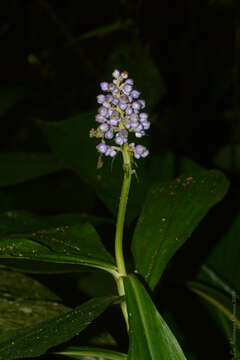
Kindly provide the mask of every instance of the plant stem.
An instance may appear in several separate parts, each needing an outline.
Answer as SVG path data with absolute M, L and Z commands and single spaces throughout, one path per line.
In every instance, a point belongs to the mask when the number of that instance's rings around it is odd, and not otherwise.
M 123 252 L 123 234 L 125 217 L 128 197 L 131 181 L 132 174 L 131 161 L 130 155 L 128 151 L 128 144 L 123 144 L 123 165 L 124 175 L 121 193 L 118 212 L 116 229 L 115 240 L 115 250 L 116 262 L 117 266 L 120 276 L 118 280 L 117 279 L 117 284 L 118 292 L 120 296 L 125 296 L 125 291 L 122 277 L 127 275 L 126 270 Z M 121 305 L 122 310 L 125 321 L 128 330 L 128 315 L 125 300 Z

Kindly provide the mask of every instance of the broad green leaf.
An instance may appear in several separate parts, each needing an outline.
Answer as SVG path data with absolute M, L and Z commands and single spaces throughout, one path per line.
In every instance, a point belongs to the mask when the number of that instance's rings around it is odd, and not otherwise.
M 56 353 L 67 356 L 68 356 L 75 359 L 81 359 L 104 360 L 127 360 L 127 354 L 121 353 L 116 351 L 99 348 L 87 347 L 71 347 L 59 352 Z
M 55 155 L 51 154 L 38 153 L 34 154 L 9 152 L 11 153 L 0 153 L 0 163 L 1 173 L 0 182 L 0 186 L 5 186 L 14 185 L 18 183 L 26 181 L 37 177 L 55 172 L 63 169 L 63 164 L 57 159 Z
M 206 169 L 202 167 L 202 166 L 191 159 L 186 157 L 181 157 L 179 160 L 179 173 L 178 175 L 192 174 L 202 172 L 200 171 L 205 171 Z
M 107 346 L 108 347 L 115 348 L 117 347 L 117 343 L 113 336 L 108 332 L 103 330 L 99 330 L 101 331 L 97 333 L 97 335 L 92 336 L 86 332 L 87 338 L 88 338 L 87 345 L 93 347 L 102 347 L 102 348 Z M 85 342 L 84 346 L 86 344 Z
M 78 172 L 78 173 L 85 182 L 93 184 L 97 183 L 97 172 L 96 165 L 97 167 L 98 154 L 95 146 L 98 143 L 88 136 L 91 128 L 95 127 L 95 119 L 96 113 L 91 112 L 77 115 L 60 122 L 40 122 L 38 123 L 41 129 L 48 139 L 49 144 L 54 154 L 70 168 Z
M 145 360 L 157 360 L 161 359 L 168 360 L 186 360 L 186 359 L 176 339 L 164 320 L 157 310 L 145 288 L 135 275 L 130 275 L 124 278 L 124 285 L 126 293 L 126 300 L 129 317 L 129 321 L 130 331 L 129 329 L 130 342 L 128 360 L 134 360 L 138 359 Z
M 36 280 L 31 277 L 24 274 L 9 270 L 5 270 L 1 269 L 0 272 L 0 296 L 6 298 L 18 298 L 30 300 L 45 300 L 55 302 L 59 302 L 60 298 L 54 293 L 47 288 Z
M 84 214 L 64 214 L 48 216 L 41 216 L 25 211 L 18 210 L 20 211 L 11 211 L 5 212 L 0 214 L 0 237 L 8 235 L 16 234 L 21 233 L 21 234 L 26 233 L 43 230 L 47 230 L 53 228 L 61 226 L 69 226 L 76 225 L 82 223 L 90 222 L 95 225 L 99 225 L 112 223 L 112 219 L 105 218 Z
M 116 299 L 116 297 L 98 297 L 90 300 L 72 310 L 52 319 L 43 322 L 34 326 L 25 328 L 21 330 L 16 331 L 15 336 L 12 335 L 9 339 L 0 343 L 0 360 L 10 360 L 22 358 L 36 357 L 42 355 L 50 348 L 67 341 L 85 329 L 92 321 L 103 313 L 109 305 L 111 305 Z
M 154 288 L 158 282 L 169 260 L 190 236 L 199 223 L 209 210 L 224 197 L 228 188 L 228 182 L 225 177 L 221 172 L 212 170 L 179 177 L 173 181 L 153 185 L 147 196 L 145 203 L 134 233 L 132 245 L 132 251 L 135 263 L 135 268 L 146 280 L 150 288 Z
M 176 167 L 176 156 L 172 153 L 168 152 L 168 153 L 154 155 L 154 154 L 148 159 L 148 163 L 146 165 L 145 163 L 144 172 L 144 183 L 148 182 L 147 183 L 148 187 L 154 183 L 157 182 L 169 181 L 173 179 L 175 177 Z
M 82 182 L 78 175 L 68 171 L 64 171 L 59 173 L 59 172 L 42 177 L 42 176 L 29 181 L 17 184 L 6 189 L 1 187 L 0 196 L 0 211 L 7 211 L 23 209 L 23 203 L 24 205 L 24 210 L 50 214 L 82 212 L 91 212 L 95 206 L 96 196 L 94 190 L 90 185 Z
M 61 226 L 45 230 L 36 231 L 26 234 L 14 234 L 0 238 L 0 259 L 15 259 L 19 261 L 22 259 L 26 259 L 41 262 L 49 262 L 57 264 L 61 267 L 61 264 L 71 264 L 77 266 L 81 265 L 97 267 L 111 272 L 115 271 L 115 267 L 113 258 L 105 249 L 100 240 L 99 236 L 92 225 L 87 223 L 70 226 Z
M 11 269 L 17 271 L 24 272 L 30 274 L 56 274 L 73 273 L 75 272 L 80 273 L 86 271 L 86 266 L 80 266 L 73 263 L 64 263 L 59 261 L 55 262 L 48 262 L 51 261 L 46 259 L 42 260 L 38 260 L 31 258 L 27 258 L 17 257 L 19 258 L 11 257 L 0 257 L 0 268 L 5 269 Z
M 0 270 L 0 341 L 2 341 L 10 336 L 13 331 L 17 329 L 36 324 L 43 321 L 57 316 L 64 312 L 69 311 L 69 308 L 60 303 L 60 299 L 48 289 L 37 281 L 23 274 L 11 271 Z
M 39 122 L 39 125 L 45 135 L 47 136 L 49 144 L 53 152 L 60 160 L 66 164 L 68 168 L 77 172 L 83 181 L 90 185 L 96 190 L 97 194 L 111 212 L 116 215 L 118 207 L 118 202 L 123 176 L 121 153 L 112 163 L 108 158 L 104 159 L 104 164 L 101 169 L 97 169 L 97 164 L 99 155 L 96 150 L 97 140 L 89 137 L 89 132 L 91 128 L 96 127 L 95 117 L 97 113 L 85 113 L 73 117 L 60 122 Z M 128 218 L 132 220 L 138 215 L 146 189 L 144 186 L 144 180 L 139 182 L 134 179 L 130 194 L 127 214 Z M 138 167 L 139 180 L 141 177 L 141 171 L 144 159 Z

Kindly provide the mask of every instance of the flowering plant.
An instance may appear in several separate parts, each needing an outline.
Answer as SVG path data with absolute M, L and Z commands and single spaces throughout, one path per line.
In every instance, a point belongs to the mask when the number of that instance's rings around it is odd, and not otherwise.
M 122 153 L 123 165 L 123 180 L 116 221 L 114 243 L 114 257 L 105 247 L 97 230 L 100 225 L 108 226 L 112 220 L 84 214 L 60 216 L 43 217 L 21 212 L 9 212 L 2 215 L 2 224 L 9 224 L 0 226 L 0 257 L 2 264 L 1 276 L 11 282 L 15 281 L 13 288 L 18 289 L 7 297 L 16 296 L 20 286 L 23 294 L 17 304 L 18 313 L 24 314 L 24 326 L 27 320 L 29 325 L 21 328 L 21 320 L 15 328 L 9 321 L 3 326 L 5 333 L 0 335 L 0 360 L 39 357 L 51 348 L 66 342 L 89 326 L 109 307 L 114 306 L 120 309 L 126 325 L 122 326 L 118 325 L 120 332 L 127 334 L 128 342 L 123 348 L 114 340 L 109 331 L 104 331 L 104 347 L 100 335 L 97 340 L 90 336 L 87 344 L 81 344 L 80 340 L 76 347 L 54 348 L 54 354 L 80 359 L 129 360 L 182 360 L 187 359 L 175 336 L 158 310 L 158 305 L 152 299 L 152 293 L 159 283 L 161 276 L 172 257 L 190 236 L 208 210 L 223 198 L 228 188 L 228 182 L 221 172 L 200 169 L 196 172 L 184 174 L 168 181 L 153 181 L 150 185 L 146 196 L 142 194 L 142 207 L 137 209 L 134 216 L 138 218 L 132 234 L 125 221 L 130 185 L 137 161 L 148 157 L 150 151 L 143 145 L 137 143 L 151 126 L 145 109 L 145 101 L 140 98 L 140 92 L 133 87 L 134 83 L 125 71 L 114 70 L 112 83 L 101 82 L 100 86 L 104 94 L 97 95 L 97 101 L 100 106 L 96 118 L 99 127 L 90 131 L 90 136 L 101 140 L 96 147 L 100 157 L 114 158 L 118 153 Z M 95 275 L 100 269 L 100 285 L 105 273 L 110 277 L 116 287 L 111 287 L 111 294 L 96 297 L 96 289 L 91 289 L 85 284 L 84 289 L 93 298 L 72 309 L 63 305 L 58 297 L 47 289 L 37 281 L 15 271 L 38 273 L 61 273 L 76 272 L 80 283 L 84 278 L 83 269 L 92 269 Z M 60 135 L 60 152 L 57 144 L 57 137 L 64 132 L 58 123 L 52 143 L 54 150 L 65 164 L 70 162 L 73 169 L 81 173 L 87 172 L 83 155 L 79 164 L 75 159 L 75 147 L 79 143 L 78 134 L 74 150 L 74 156 L 69 156 L 68 152 L 72 145 L 70 140 L 62 152 L 62 139 Z M 127 250 L 123 243 L 126 232 L 131 240 L 131 245 Z M 71 124 L 71 140 L 75 137 L 75 118 Z M 203 294 L 206 289 L 199 289 L 192 283 L 192 290 Z M 51 123 L 48 134 L 50 140 L 53 131 Z M 30 315 L 40 311 L 38 320 Z M 53 158 L 54 165 L 58 171 L 59 166 Z M 93 172 L 89 171 L 89 180 Z M 118 317 L 117 324 L 122 324 Z M 68 127 L 69 121 L 63 124 Z M 77 124 L 82 131 L 82 125 Z M 96 182 L 94 176 L 93 187 Z

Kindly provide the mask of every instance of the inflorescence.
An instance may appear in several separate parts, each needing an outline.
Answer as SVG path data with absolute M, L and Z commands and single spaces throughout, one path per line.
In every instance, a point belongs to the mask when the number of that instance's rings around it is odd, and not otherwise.
M 106 156 L 114 157 L 118 151 L 121 151 L 124 144 L 128 144 L 128 148 L 128 151 L 133 154 L 136 159 L 145 158 L 150 152 L 142 145 L 135 145 L 135 143 L 128 143 L 129 133 L 133 133 L 137 139 L 145 136 L 145 131 L 149 129 L 150 123 L 148 120 L 148 114 L 142 111 L 145 107 L 145 101 L 140 99 L 139 100 L 140 92 L 133 89 L 134 81 L 128 78 L 128 73 L 125 71 L 120 73 L 120 70 L 114 70 L 113 75 L 113 83 L 101 82 L 100 85 L 101 89 L 108 94 L 101 94 L 97 96 L 97 101 L 100 106 L 95 120 L 100 124 L 96 130 L 92 129 L 89 136 L 94 137 L 101 138 L 101 142 L 96 147 L 99 153 L 103 154 Z M 107 139 L 116 144 L 112 145 L 106 144 Z

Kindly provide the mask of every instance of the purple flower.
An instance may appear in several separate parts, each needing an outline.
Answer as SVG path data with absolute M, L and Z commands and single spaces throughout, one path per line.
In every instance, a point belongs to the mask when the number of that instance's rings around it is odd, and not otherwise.
M 139 110 L 141 107 L 141 103 L 140 105 L 139 101 L 136 101 L 132 103 L 132 106 L 134 110 Z
M 96 147 L 99 152 L 104 154 L 107 150 L 108 148 L 108 147 L 105 143 L 101 143 L 96 146 Z
M 105 96 L 102 94 L 101 94 L 97 96 L 97 101 L 99 104 L 103 104 L 105 100 Z
M 100 86 L 103 91 L 107 91 L 108 89 L 108 83 L 106 82 L 102 82 L 101 81 Z
M 116 95 L 117 94 L 119 90 L 115 84 L 113 83 L 109 84 L 108 85 L 108 90 L 110 93 L 111 91 L 113 95 Z
M 128 84 L 126 84 L 123 86 L 123 90 L 126 95 L 129 95 L 132 90 L 132 86 Z
M 132 86 L 134 85 L 134 81 L 131 79 L 127 79 L 125 82 L 125 84 L 128 84 Z
M 127 107 L 127 103 L 120 103 L 120 105 L 119 105 L 121 110 L 123 110 L 124 111 Z
M 114 157 L 116 155 L 116 151 L 111 147 L 108 147 L 105 153 L 106 156 Z
M 122 145 L 127 144 L 128 151 L 137 159 L 146 157 L 149 152 L 143 145 L 136 145 L 133 143 L 128 144 L 128 139 L 135 134 L 136 139 L 145 136 L 145 131 L 149 129 L 150 123 L 148 120 L 148 116 L 145 112 L 141 112 L 145 107 L 145 101 L 139 98 L 140 92 L 133 88 L 134 84 L 133 80 L 128 78 L 128 73 L 125 71 L 121 72 L 116 69 L 112 72 L 113 77 L 113 81 L 109 83 L 107 82 L 101 82 L 100 86 L 102 90 L 107 92 L 107 95 L 101 94 L 97 96 L 97 101 L 100 105 L 96 119 L 98 126 L 97 130 L 91 131 L 90 136 L 94 136 L 103 140 L 97 147 L 98 151 L 106 156 L 114 157 L 118 151 L 122 151 Z M 114 142 L 115 146 L 105 144 L 105 141 Z
M 147 120 L 148 118 L 148 114 L 144 113 L 140 113 L 139 118 L 140 116 L 140 121 L 143 120 Z
M 145 147 L 141 145 L 137 145 L 135 148 L 134 157 L 138 159 L 141 157 L 145 158 L 149 153 L 149 152 Z
M 121 145 L 122 145 L 127 142 L 128 138 L 128 131 L 124 129 L 120 130 L 116 135 L 115 140 L 116 144 Z
M 141 109 L 145 108 L 145 101 L 143 100 L 138 100 L 139 105 L 140 103 Z
M 105 134 L 105 138 L 108 139 L 112 139 L 114 135 L 112 131 L 107 131 Z
M 144 130 L 148 130 L 150 127 L 150 122 L 148 121 L 142 121 L 142 123 Z
M 133 90 L 131 93 L 132 98 L 136 99 L 140 96 L 140 92 L 136 90 Z
M 99 128 L 100 128 L 101 131 L 105 132 L 109 130 L 109 125 L 106 123 L 102 123 L 104 124 L 101 124 Z
M 126 113 L 127 115 L 131 115 L 133 112 L 133 110 L 131 106 L 129 104 L 126 109 Z
M 99 114 L 97 114 L 96 117 L 96 121 L 100 123 L 104 123 L 106 120 L 106 118 Z
M 118 124 L 118 119 L 112 118 L 110 118 L 109 123 L 111 126 L 117 126 Z
M 130 121 L 135 123 L 136 122 L 138 121 L 138 114 L 134 113 L 132 115 L 131 113 L 130 120 Z
M 108 102 L 106 100 L 103 104 L 103 105 L 105 108 L 110 109 L 111 108 L 111 104 Z
M 108 114 L 108 109 L 106 107 L 102 106 L 98 109 L 100 115 L 105 116 L 109 115 Z
M 112 104 L 116 106 L 117 104 L 118 106 L 119 100 L 119 99 L 115 97 L 113 97 L 112 102 Z

